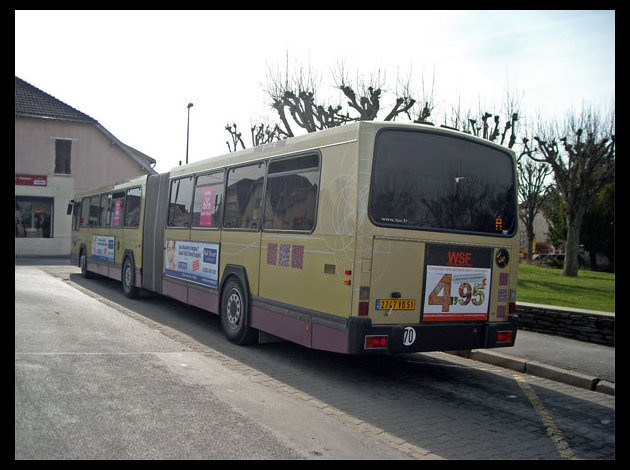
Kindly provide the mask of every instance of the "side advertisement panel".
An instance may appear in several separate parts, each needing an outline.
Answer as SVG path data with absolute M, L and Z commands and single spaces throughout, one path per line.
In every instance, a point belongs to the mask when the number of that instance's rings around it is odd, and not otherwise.
M 92 238 L 91 251 L 91 255 L 93 259 L 101 260 L 112 263 L 114 262 L 115 249 L 114 248 L 114 236 L 105 236 L 93 235 Z
M 164 264 L 166 275 L 212 287 L 218 287 L 218 280 L 219 244 L 176 240 L 167 240 Z

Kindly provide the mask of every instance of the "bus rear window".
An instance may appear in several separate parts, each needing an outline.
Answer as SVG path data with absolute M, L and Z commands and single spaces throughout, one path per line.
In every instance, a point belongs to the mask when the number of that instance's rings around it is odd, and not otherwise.
M 375 225 L 401 228 L 452 231 L 502 235 L 513 235 L 516 227 L 516 198 L 513 160 L 510 154 L 489 146 L 466 139 L 437 133 L 400 130 L 385 130 L 376 135 L 369 205 L 369 216 Z

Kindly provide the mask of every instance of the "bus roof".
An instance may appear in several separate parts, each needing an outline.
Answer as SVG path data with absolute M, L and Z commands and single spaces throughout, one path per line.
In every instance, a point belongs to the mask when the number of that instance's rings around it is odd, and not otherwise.
M 145 184 L 147 179 L 148 175 L 144 175 L 137 177 L 110 185 L 106 185 L 90 190 L 86 190 L 77 192 L 75 196 L 77 199 L 85 197 L 90 195 L 103 193 L 127 188 L 137 186 L 141 186 Z
M 286 154 L 293 154 L 297 152 L 357 141 L 361 133 L 366 132 L 376 133 L 382 127 L 409 129 L 419 129 L 451 135 L 481 143 L 512 153 L 510 149 L 484 139 L 450 128 L 425 124 L 391 122 L 393 121 L 359 121 L 352 123 L 290 138 L 205 159 L 187 164 L 174 167 L 170 170 L 171 176 L 182 176 L 207 170 L 211 168 L 221 168 L 232 165 L 246 163 L 268 157 L 280 156 Z

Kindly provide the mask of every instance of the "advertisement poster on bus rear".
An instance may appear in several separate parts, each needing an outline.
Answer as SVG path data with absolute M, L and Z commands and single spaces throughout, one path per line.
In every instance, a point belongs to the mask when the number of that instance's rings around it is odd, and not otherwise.
M 165 259 L 165 274 L 177 278 L 201 284 L 212 287 L 218 287 L 218 277 L 219 245 L 214 243 L 206 243 L 189 241 L 167 240 L 166 244 Z
M 425 286 L 423 312 L 423 321 L 473 321 L 486 320 L 489 306 L 491 273 L 491 250 L 487 248 L 465 246 L 433 245 L 427 245 L 425 271 Z

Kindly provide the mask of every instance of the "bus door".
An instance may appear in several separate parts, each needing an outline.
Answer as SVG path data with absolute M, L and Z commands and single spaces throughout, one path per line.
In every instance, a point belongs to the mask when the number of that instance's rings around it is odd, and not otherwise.
M 192 226 L 189 247 L 196 255 L 192 262 L 191 282 L 188 288 L 188 303 L 215 313 L 219 313 L 219 300 L 218 291 L 220 279 L 219 274 L 219 265 L 221 246 L 221 233 L 219 229 L 221 222 L 221 215 L 223 211 L 224 172 L 223 169 L 195 175 L 192 215 Z
M 115 191 L 110 194 L 109 226 L 110 228 L 107 240 L 113 247 L 113 253 L 109 253 L 107 260 L 109 263 L 109 277 L 119 280 L 122 279 L 120 274 L 122 267 L 124 248 L 123 242 L 124 238 L 123 228 L 124 224 L 125 196 L 125 190 Z
M 123 269 L 125 261 L 129 263 L 135 273 L 135 286 L 141 285 L 140 273 L 142 266 L 142 230 L 141 226 L 142 216 L 142 195 L 143 188 L 139 186 L 137 187 L 129 188 L 125 190 L 123 224 L 120 233 L 120 247 L 118 251 L 119 256 L 116 262 L 118 269 Z M 120 271 L 116 273 L 117 278 L 120 279 Z
M 221 235 L 221 244 L 219 282 L 223 279 L 227 269 L 239 277 L 241 283 L 247 283 L 242 288 L 248 290 L 250 294 L 258 295 L 259 283 L 260 249 L 261 238 L 263 193 L 265 166 L 265 162 L 257 162 L 253 164 L 230 168 L 226 175 L 227 181 L 225 197 L 225 210 Z
M 169 201 L 163 240 L 163 246 L 162 250 L 164 275 L 162 283 L 162 293 L 183 302 L 188 303 L 188 289 L 187 285 L 191 273 L 194 269 L 194 254 L 187 243 L 190 238 L 191 214 L 193 191 L 193 176 L 185 176 L 171 179 L 169 185 Z
M 114 248 L 113 240 L 110 238 L 109 229 L 107 225 L 108 202 L 109 204 L 108 194 L 97 195 L 97 194 L 83 199 L 83 204 L 81 218 L 81 226 L 89 230 L 81 230 L 80 243 L 85 246 L 86 262 L 89 270 L 107 276 L 110 262 L 113 262 Z

